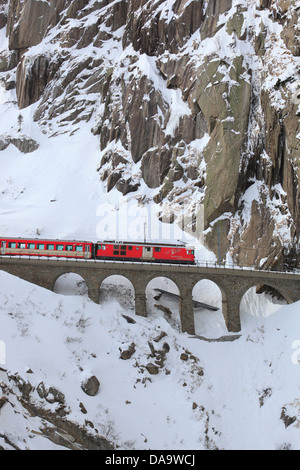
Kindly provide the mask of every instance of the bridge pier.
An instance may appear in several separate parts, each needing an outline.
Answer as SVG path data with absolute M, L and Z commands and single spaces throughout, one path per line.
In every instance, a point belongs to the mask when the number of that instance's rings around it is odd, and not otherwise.
M 222 290 L 222 312 L 224 319 L 228 332 L 238 332 L 241 330 L 240 309 L 240 303 L 242 296 L 236 289 L 231 288 L 226 288 L 223 283 Z
M 145 317 L 147 316 L 146 303 L 146 295 L 145 291 L 141 292 L 136 290 L 135 293 L 135 314 L 140 316 Z
M 241 331 L 240 308 L 240 302 L 241 298 L 234 298 L 233 296 L 229 296 L 226 300 L 222 300 L 222 309 L 225 322 L 228 332 L 233 332 L 233 333 Z
M 96 303 L 99 303 L 100 291 L 99 286 L 92 286 L 88 284 L 87 283 L 88 289 L 88 296 L 90 299 L 91 300 Z

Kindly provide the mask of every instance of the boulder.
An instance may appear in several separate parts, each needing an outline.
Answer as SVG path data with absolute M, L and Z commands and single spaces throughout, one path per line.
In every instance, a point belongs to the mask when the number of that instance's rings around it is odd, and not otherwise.
M 146 366 L 146 368 L 149 373 L 149 374 L 153 375 L 157 375 L 159 372 L 159 367 L 156 365 L 152 363 L 148 363 Z
M 133 343 L 126 349 L 121 351 L 120 356 L 121 359 L 125 360 L 130 359 L 133 354 L 134 354 L 135 350 L 135 344 Z

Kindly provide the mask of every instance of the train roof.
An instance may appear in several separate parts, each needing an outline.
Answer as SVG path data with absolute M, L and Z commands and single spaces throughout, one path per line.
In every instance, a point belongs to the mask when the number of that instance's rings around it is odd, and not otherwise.
M 131 245 L 138 246 L 151 246 L 156 247 L 154 246 L 161 247 L 161 246 L 168 247 L 183 247 L 189 246 L 184 242 L 176 243 L 178 244 L 172 243 L 167 243 L 161 242 L 163 243 L 156 242 L 152 242 L 132 241 L 123 241 L 109 240 L 105 240 L 103 241 L 99 241 L 96 243 L 101 244 L 105 244 L 109 243 L 119 245 L 128 245 L 133 246 Z
M 157 247 L 182 247 L 182 248 L 191 246 L 184 242 L 175 243 L 155 242 L 130 241 L 115 240 L 102 240 L 97 242 L 97 244 L 108 244 L 108 243 L 118 245 L 150 246 Z M 25 237 L 0 236 L 0 240 L 14 240 L 27 241 L 32 240 L 42 242 L 51 242 L 74 243 L 95 243 L 90 241 L 84 240 L 74 240 L 76 239 L 70 240 L 61 239 L 55 238 L 57 239 L 39 238 L 29 237 L 25 238 Z

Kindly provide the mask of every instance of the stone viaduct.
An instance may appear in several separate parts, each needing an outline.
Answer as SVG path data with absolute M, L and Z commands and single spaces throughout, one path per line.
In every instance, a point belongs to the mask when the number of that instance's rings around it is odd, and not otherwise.
M 240 315 L 240 307 L 241 299 L 248 289 L 252 287 L 265 285 L 275 289 L 290 303 L 300 300 L 300 275 L 288 273 L 242 269 L 231 269 L 220 267 L 213 267 L 182 265 L 170 265 L 146 263 L 112 262 L 73 260 L 62 260 L 43 258 L 35 259 L 13 258 L 0 257 L 0 269 L 18 277 L 52 291 L 56 281 L 61 275 L 68 273 L 75 273 L 81 276 L 86 282 L 90 299 L 95 302 L 99 301 L 101 283 L 110 275 L 121 275 L 131 281 L 135 292 L 135 313 L 142 316 L 146 316 L 146 287 L 151 280 L 158 277 L 164 277 L 170 279 L 177 285 L 180 296 L 180 311 L 182 331 L 191 334 L 195 334 L 194 323 L 194 311 L 192 295 L 192 291 L 197 282 L 203 279 L 211 280 L 218 285 L 222 294 L 222 310 L 226 325 L 229 332 L 237 332 L 241 330 Z

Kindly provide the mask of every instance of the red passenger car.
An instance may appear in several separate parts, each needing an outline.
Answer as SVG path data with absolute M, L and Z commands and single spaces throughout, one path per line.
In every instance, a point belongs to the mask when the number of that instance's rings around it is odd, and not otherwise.
M 166 263 L 195 264 L 194 248 L 181 245 L 153 244 L 149 243 L 125 242 L 115 242 L 111 241 L 109 242 L 97 242 L 95 249 L 95 255 L 96 259 L 137 261 L 142 261 Z
M 20 256 L 38 256 L 86 259 L 94 258 L 94 244 L 90 242 L 80 241 L 63 241 L 57 240 L 35 239 L 13 238 L 0 238 L 1 251 L 1 255 Z

